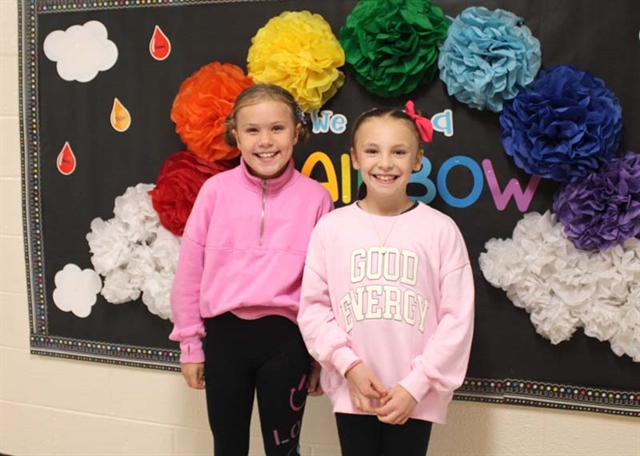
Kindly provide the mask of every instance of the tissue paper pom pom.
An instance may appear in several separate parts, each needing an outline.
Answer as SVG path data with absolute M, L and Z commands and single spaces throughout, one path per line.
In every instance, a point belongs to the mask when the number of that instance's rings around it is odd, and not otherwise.
M 447 35 L 448 23 L 441 8 L 427 0 L 362 0 L 353 9 L 339 33 L 340 42 L 345 51 L 347 61 L 353 69 L 357 82 L 370 92 L 382 97 L 397 97 L 410 93 L 422 83 L 432 80 L 437 70 L 438 47 Z
M 143 303 L 147 305 L 151 313 L 166 319 L 172 318 L 168 301 L 168 290 L 175 274 L 181 239 L 161 226 L 157 213 L 153 210 L 150 192 L 155 186 L 151 184 L 139 184 L 134 187 L 129 187 L 123 195 L 117 197 L 114 211 L 115 217 L 107 221 L 97 218 L 92 221 L 90 233 L 86 236 L 92 255 L 91 260 L 96 271 L 106 278 L 101 293 L 109 303 L 118 304 L 138 299 L 141 294 Z
M 579 319 L 571 313 L 562 300 L 563 296 L 570 295 L 578 288 L 574 277 L 562 275 L 563 269 L 561 264 L 555 264 L 559 252 L 569 262 L 575 261 L 575 255 L 565 251 L 566 239 L 562 234 L 561 226 L 555 222 L 550 212 L 543 215 L 536 213 L 525 214 L 514 230 L 513 238 L 508 240 L 490 239 L 485 246 L 487 252 L 480 255 L 479 263 L 486 280 L 495 286 L 504 289 L 514 305 L 527 311 L 538 333 L 555 344 L 569 339 L 579 325 Z M 590 297 L 588 292 L 582 296 L 572 296 L 576 305 L 580 305 Z M 562 293 L 556 294 L 553 289 L 566 288 Z M 555 273 L 554 280 L 548 276 Z M 566 273 L 573 272 L 567 268 Z
M 553 209 L 558 219 L 564 226 L 564 231 L 577 248 L 588 250 L 593 249 L 604 249 L 624 243 L 627 239 L 640 236 L 640 154 L 629 151 L 619 158 L 614 158 L 596 172 L 592 173 L 585 178 L 569 184 L 558 192 L 553 203 Z
M 106 300 L 112 304 L 120 304 L 138 299 L 141 293 L 140 284 L 132 281 L 133 277 L 122 269 L 114 269 L 105 275 L 104 285 L 101 291 L 101 293 Z
M 224 138 L 226 117 L 231 113 L 236 98 L 243 90 L 254 84 L 240 68 L 231 64 L 214 62 L 203 67 L 185 80 L 181 85 L 177 95 L 174 100 L 171 112 L 171 119 L 176 125 L 176 131 L 188 150 L 200 157 L 209 161 L 230 159 L 239 155 L 239 150 L 226 144 Z
M 252 39 L 252 44 L 248 52 L 247 62 L 248 74 L 255 82 L 275 84 L 289 91 L 297 101 L 303 111 L 309 112 L 319 108 L 337 93 L 338 89 L 343 85 L 345 78 L 343 73 L 336 68 L 344 65 L 345 59 L 344 52 L 329 25 L 322 16 L 305 11 L 296 12 L 287 11 L 269 20 Z
M 541 71 L 531 88 L 522 90 L 514 99 L 505 103 L 500 118 L 502 128 L 501 141 L 506 153 L 513 157 L 516 165 L 529 173 L 563 182 L 571 182 L 597 169 L 609 160 L 618 147 L 622 129 L 622 111 L 619 101 L 611 91 L 606 88 L 603 81 L 586 72 L 571 66 L 556 66 L 546 71 Z
M 181 151 L 167 158 L 160 169 L 155 188 L 149 192 L 152 198 L 153 207 L 159 216 L 160 222 L 165 228 L 174 234 L 181 236 L 200 188 L 208 178 L 218 173 L 233 167 L 237 163 L 229 161 L 208 162 L 189 152 Z
M 479 263 L 485 279 L 495 286 L 503 289 L 515 306 L 525 309 L 538 333 L 555 344 L 568 340 L 578 327 L 583 327 L 586 335 L 610 342 L 612 351 L 619 356 L 625 354 L 640 363 L 640 243 L 640 239 L 632 238 L 623 243 L 604 251 L 589 252 L 577 249 L 564 234 L 562 224 L 548 211 L 543 215 L 536 213 L 525 214 L 514 230 L 512 240 L 490 239 L 485 246 L 487 252 L 480 254 Z
M 127 228 L 127 236 L 131 242 L 137 242 L 145 240 L 149 232 L 157 229 L 158 223 L 157 215 L 147 194 L 154 186 L 151 184 L 139 184 L 134 187 L 128 187 L 124 194 L 115 198 L 113 212 L 116 220 L 123 223 Z
M 87 241 L 92 255 L 91 260 L 95 271 L 100 274 L 104 275 L 113 269 L 117 268 L 126 262 L 131 253 L 131 243 L 128 232 L 129 230 L 127 225 L 121 221 L 116 219 L 105 221 L 99 218 L 92 219 L 90 227 L 91 231 L 86 236 Z
M 172 319 L 172 314 L 170 304 L 170 298 L 172 283 L 173 285 L 174 274 L 167 271 L 158 272 L 154 271 L 142 286 L 142 301 L 148 308 L 151 313 L 165 319 Z
M 468 7 L 449 26 L 447 38 L 440 48 L 438 64 L 440 71 L 440 78 L 447 86 L 448 94 L 453 96 L 459 101 L 479 110 L 488 109 L 495 112 L 501 112 L 504 100 L 513 99 L 521 89 L 528 86 L 534 79 L 541 65 L 541 52 L 539 40 L 533 37 L 529 28 L 523 25 L 522 19 L 507 11 L 499 9 L 491 11 L 483 7 Z

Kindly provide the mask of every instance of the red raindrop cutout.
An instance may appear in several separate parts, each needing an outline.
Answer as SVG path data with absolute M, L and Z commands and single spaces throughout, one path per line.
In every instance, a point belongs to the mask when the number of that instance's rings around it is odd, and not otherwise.
M 64 175 L 68 175 L 72 174 L 75 170 L 76 166 L 76 158 L 68 142 L 65 143 L 61 151 L 58 155 L 56 162 L 59 172 Z
M 153 58 L 157 60 L 161 61 L 167 58 L 171 51 L 171 46 L 170 42 L 168 38 L 156 24 L 151 40 L 149 44 L 149 50 Z

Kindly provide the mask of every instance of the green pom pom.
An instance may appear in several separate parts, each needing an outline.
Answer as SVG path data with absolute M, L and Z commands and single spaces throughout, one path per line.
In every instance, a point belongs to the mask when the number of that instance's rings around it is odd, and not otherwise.
M 339 32 L 339 40 L 346 54 L 346 60 L 353 70 L 358 83 L 370 92 L 381 97 L 398 97 L 412 92 L 421 84 L 433 80 L 437 72 L 438 48 L 447 36 L 448 22 L 441 7 L 433 4 L 428 0 L 361 0 L 347 18 L 346 23 Z

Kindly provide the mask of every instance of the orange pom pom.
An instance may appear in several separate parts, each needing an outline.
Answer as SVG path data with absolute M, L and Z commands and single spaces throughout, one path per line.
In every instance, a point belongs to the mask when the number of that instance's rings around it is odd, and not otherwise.
M 238 149 L 227 145 L 224 140 L 225 126 L 225 119 L 231 112 L 236 98 L 244 89 L 254 84 L 239 67 L 228 63 L 213 62 L 204 66 L 188 78 L 182 83 L 174 100 L 171 112 L 171 119 L 176 125 L 176 131 L 185 145 L 187 149 L 199 157 L 209 161 L 225 160 L 233 158 L 240 154 Z

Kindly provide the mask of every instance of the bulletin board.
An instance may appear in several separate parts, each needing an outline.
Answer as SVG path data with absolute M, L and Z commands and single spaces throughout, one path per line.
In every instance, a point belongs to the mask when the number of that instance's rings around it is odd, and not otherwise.
M 153 238 L 163 249 L 144 254 L 154 255 L 152 263 L 128 264 L 126 270 L 140 277 L 156 274 L 156 281 L 107 288 L 106 275 L 99 272 L 124 248 L 114 219 L 157 223 L 146 199 L 166 159 L 186 148 L 171 117 L 172 106 L 181 84 L 198 70 L 214 62 L 234 65 L 247 72 L 247 53 L 258 30 L 284 11 L 309 11 L 323 17 L 337 36 L 358 3 L 354 0 L 222 1 L 162 0 L 21 0 L 19 7 L 21 142 L 23 173 L 24 244 L 28 281 L 31 350 L 33 354 L 165 370 L 179 370 L 179 348 L 168 337 L 172 327 L 166 296 L 180 237 Z M 568 340 L 554 344 L 537 333 L 528 312 L 513 305 L 505 291 L 489 283 L 478 262 L 490 239 L 509 239 L 525 214 L 550 212 L 562 183 L 527 172 L 505 150 L 500 112 L 475 108 L 451 95 L 447 84 L 436 74 L 405 95 L 374 94 L 362 83 L 351 64 L 340 67 L 345 81 L 335 95 L 311 114 L 314 135 L 295 149 L 295 167 L 326 185 L 339 207 L 356 201 L 358 178 L 349 161 L 349 124 L 360 112 L 376 106 L 403 106 L 409 98 L 432 118 L 435 129 L 433 142 L 427 146 L 422 169 L 412 177 L 409 195 L 451 216 L 461 229 L 468 246 L 476 287 L 476 316 L 474 340 L 467 378 L 454 397 L 460 399 L 640 416 L 640 363 L 629 354 L 614 354 L 610 343 L 587 335 L 579 326 Z M 540 72 L 565 64 L 600 78 L 618 100 L 623 114 L 619 150 L 640 152 L 640 44 L 636 18 L 640 16 L 640 3 L 633 0 L 477 0 L 440 0 L 436 2 L 450 21 L 471 6 L 505 10 L 519 17 L 541 46 Z M 103 241 L 101 262 L 98 266 L 94 234 L 113 230 L 111 251 Z M 101 38 L 96 47 L 84 46 L 83 32 Z M 137 232 L 128 231 L 128 242 L 140 245 Z M 631 248 L 631 263 L 640 261 Z

